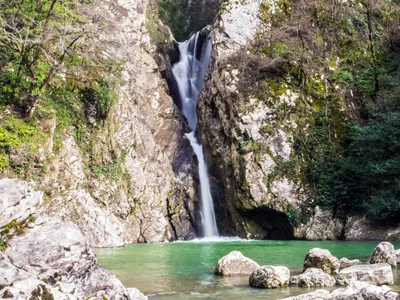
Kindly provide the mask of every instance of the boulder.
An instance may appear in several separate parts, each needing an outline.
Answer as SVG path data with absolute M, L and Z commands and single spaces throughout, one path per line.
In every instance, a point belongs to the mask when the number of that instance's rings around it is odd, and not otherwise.
M 362 264 L 362 262 L 358 259 L 356 259 L 350 260 L 344 257 L 339 260 L 340 262 L 340 268 L 342 269 L 350 267 L 356 265 Z
M 42 202 L 42 193 L 34 191 L 33 187 L 28 182 L 17 179 L 0 179 L 0 228 L 5 226 L 13 221 L 21 222 L 28 218 L 32 214 L 36 212 L 36 207 Z
M 0 284 L 10 289 L 10 293 L 22 295 L 24 300 L 33 296 L 44 299 L 52 295 L 54 299 L 85 299 L 89 297 L 96 297 L 100 299 L 130 299 L 130 292 L 123 286 L 121 282 L 104 267 L 98 264 L 93 251 L 89 248 L 83 235 L 76 225 L 70 222 L 64 222 L 54 219 L 36 221 L 36 226 L 27 230 L 24 234 L 13 238 L 4 253 L 0 253 Z M 132 299 L 141 299 L 136 297 Z
M 391 299 L 396 300 L 399 295 L 395 292 L 389 292 L 392 290 L 387 286 L 377 286 L 373 284 L 365 282 L 354 281 L 350 283 L 347 287 L 334 290 L 326 299 L 329 300 L 356 300 L 360 299 L 370 300 Z
M 361 281 L 371 283 L 376 285 L 393 284 L 393 274 L 391 266 L 389 264 L 385 264 L 369 264 L 357 265 L 353 266 L 340 270 L 340 271 L 336 278 L 338 285 L 347 285 L 354 281 Z
M 249 281 L 249 285 L 253 287 L 260 288 L 272 288 L 283 287 L 288 286 L 290 278 L 290 272 L 287 267 L 279 266 L 262 266 L 250 273 Z
M 237 251 L 232 251 L 227 255 L 223 257 L 218 261 L 216 266 L 215 273 L 216 274 L 227 276 L 247 276 L 251 274 L 255 270 L 260 267 L 257 263 L 250 259 L 244 256 L 241 252 Z
M 320 289 L 309 293 L 307 293 L 292 297 L 281 299 L 284 300 L 323 300 L 327 299 L 328 295 L 329 295 L 329 291 L 322 289 Z
M 395 252 L 394 247 L 391 243 L 387 242 L 382 242 L 374 249 L 369 258 L 369 263 L 371 264 L 382 263 L 386 263 L 393 266 L 397 266 L 397 258 Z
M 400 262 L 400 249 L 398 249 L 394 251 L 394 256 L 395 254 L 397 264 L 399 264 Z
M 338 259 L 329 252 L 329 250 L 317 248 L 313 248 L 306 255 L 303 268 L 303 272 L 308 268 L 318 268 L 328 274 L 336 274 L 340 268 L 340 263 Z
M 297 276 L 293 276 L 291 279 L 291 283 L 296 284 L 300 287 L 328 287 L 333 286 L 337 283 L 334 277 L 324 272 L 320 269 L 316 268 L 308 268 L 306 271 L 301 274 Z

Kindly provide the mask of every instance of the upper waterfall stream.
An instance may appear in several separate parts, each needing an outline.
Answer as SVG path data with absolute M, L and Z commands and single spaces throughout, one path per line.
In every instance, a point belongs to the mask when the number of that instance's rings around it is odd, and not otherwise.
M 203 235 L 207 238 L 219 236 L 218 232 L 208 176 L 206 163 L 204 159 L 203 148 L 196 138 L 195 133 L 197 122 L 197 103 L 203 84 L 204 77 L 208 69 L 211 53 L 211 47 L 212 45 L 210 36 L 198 32 L 187 41 L 179 43 L 180 60 L 172 66 L 172 71 L 179 90 L 180 104 L 180 108 L 182 113 L 187 119 L 191 132 L 186 134 L 197 157 L 199 162 L 199 172 L 201 199 L 201 212 Z

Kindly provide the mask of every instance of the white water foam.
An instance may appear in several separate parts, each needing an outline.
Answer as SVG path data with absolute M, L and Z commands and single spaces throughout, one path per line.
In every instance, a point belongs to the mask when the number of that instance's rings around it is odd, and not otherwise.
M 192 131 L 185 135 L 189 140 L 194 152 L 198 158 L 199 166 L 199 172 L 201 199 L 201 216 L 202 220 L 203 236 L 207 238 L 215 238 L 219 236 L 216 221 L 213 203 L 208 176 L 206 163 L 204 157 L 202 146 L 197 140 L 195 134 L 197 123 L 197 103 L 199 95 L 203 85 L 203 81 L 209 65 L 211 53 L 211 40 L 209 36 L 205 36 L 198 32 L 187 41 L 179 43 L 180 61 L 173 65 L 172 71 L 178 87 L 180 97 L 181 111 L 188 121 L 189 126 Z

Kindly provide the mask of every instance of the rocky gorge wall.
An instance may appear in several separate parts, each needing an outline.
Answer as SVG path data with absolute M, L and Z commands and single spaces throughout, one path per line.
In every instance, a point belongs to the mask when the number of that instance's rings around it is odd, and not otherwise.
M 200 227 L 197 168 L 197 161 L 187 139 L 183 137 L 185 122 L 171 97 L 175 91 L 165 82 L 171 79 L 170 63 L 177 60 L 176 46 L 170 32 L 157 18 L 157 3 L 149 0 L 120 0 L 116 1 L 97 1 L 84 7 L 84 14 L 90 20 L 89 27 L 98 32 L 95 43 L 101 50 L 102 55 L 119 61 L 121 65 L 118 81 L 117 101 L 113 106 L 107 119 L 101 122 L 89 119 L 94 128 L 84 141 L 80 141 L 73 126 L 68 127 L 61 135 L 61 144 L 55 147 L 57 129 L 61 120 L 55 116 L 39 124 L 49 135 L 40 154 L 47 162 L 46 173 L 32 179 L 36 189 L 44 192 L 44 200 L 36 215 L 57 218 L 75 223 L 81 229 L 91 247 L 116 247 L 131 243 L 149 243 L 194 238 Z M 398 228 L 378 227 L 362 217 L 353 217 L 344 222 L 334 219 L 331 212 L 315 207 L 313 196 L 300 168 L 292 160 L 295 146 L 294 136 L 298 130 L 307 130 L 306 118 L 298 118 L 297 110 L 302 109 L 306 114 L 313 115 L 312 105 L 300 106 L 300 93 L 288 85 L 259 86 L 263 91 L 259 93 L 243 92 L 243 85 L 258 86 L 257 80 L 246 80 L 255 74 L 246 73 L 246 67 L 273 75 L 280 69 L 261 65 L 261 58 L 253 55 L 252 42 L 261 33 L 269 32 L 270 28 L 265 21 L 261 3 L 279 11 L 274 1 L 251 0 L 247 1 L 227 1 L 223 3 L 212 33 L 213 51 L 211 64 L 198 105 L 199 130 L 208 160 L 210 180 L 220 233 L 227 236 L 261 239 L 347 239 L 352 240 L 379 239 L 398 240 L 400 235 Z M 338 93 L 345 101 L 346 93 L 339 89 Z M 344 102 L 343 110 L 352 110 Z M 200 5 L 207 6 L 209 1 L 202 1 Z M 8 113 L 0 112 L 1 119 Z
M 302 170 L 302 162 L 295 159 L 295 136 L 300 131 L 306 132 L 317 112 L 312 100 L 305 100 L 309 103 L 304 105 L 303 99 L 309 97 L 290 85 L 290 80 L 277 83 L 273 80 L 265 82 L 265 78 L 275 78 L 282 72 L 286 72 L 285 65 L 282 70 L 275 66 L 280 57 L 268 64 L 263 61 L 262 53 L 255 54 L 254 46 L 261 42 L 256 40 L 269 35 L 272 26 L 266 20 L 276 20 L 290 16 L 282 13 L 282 1 L 254 1 L 241 2 L 233 1 L 224 2 L 218 21 L 214 24 L 212 61 L 198 105 L 199 126 L 205 151 L 208 155 L 212 185 L 218 223 L 222 234 L 261 239 L 276 239 L 295 238 L 315 240 L 337 239 L 356 240 L 399 240 L 398 227 L 382 226 L 369 221 L 364 217 L 351 217 L 345 221 L 334 218 L 331 211 L 320 209 L 315 203 L 315 196 Z M 335 92 L 340 99 L 341 114 L 350 118 L 355 105 L 349 102 L 349 93 L 337 86 Z M 327 74 L 333 70 L 330 66 L 325 70 L 315 71 Z M 283 43 L 276 46 L 285 48 Z M 328 76 L 323 74 L 320 80 Z
M 33 181 L 36 189 L 44 192 L 44 200 L 36 215 L 50 217 L 72 222 L 80 228 L 91 247 L 118 247 L 130 243 L 154 243 L 195 237 L 198 224 L 196 177 L 194 158 L 189 142 L 183 138 L 184 124 L 179 111 L 168 94 L 168 87 L 160 74 L 161 70 L 155 61 L 155 43 L 150 37 L 154 24 L 151 17 L 156 11 L 155 1 L 120 0 L 116 1 L 98 1 L 82 6 L 83 14 L 88 21 L 86 30 L 95 32 L 96 39 L 90 41 L 101 50 L 101 56 L 118 62 L 120 70 L 114 74 L 117 82 L 116 99 L 106 120 L 97 120 L 95 113 L 91 115 L 90 107 L 85 109 L 85 117 L 89 120 L 84 125 L 74 124 L 60 130 L 64 117 L 54 114 L 49 119 L 37 121 L 38 126 L 46 133 L 46 140 L 41 150 L 41 159 L 44 171 L 35 177 L 19 176 Z M 5 177 L 19 177 L 14 173 L 5 170 Z M 173 40 L 167 31 L 165 43 Z M 7 111 L 1 114 L 1 118 L 7 115 Z

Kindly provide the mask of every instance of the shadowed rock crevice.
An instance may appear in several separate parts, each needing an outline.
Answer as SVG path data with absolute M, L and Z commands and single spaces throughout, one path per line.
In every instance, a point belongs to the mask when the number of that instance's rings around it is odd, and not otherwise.
M 255 238 L 260 239 L 287 240 L 294 239 L 294 229 L 285 213 L 281 212 L 268 208 L 257 208 L 257 209 L 241 211 L 239 212 L 241 216 L 254 224 L 253 226 L 255 231 Z

